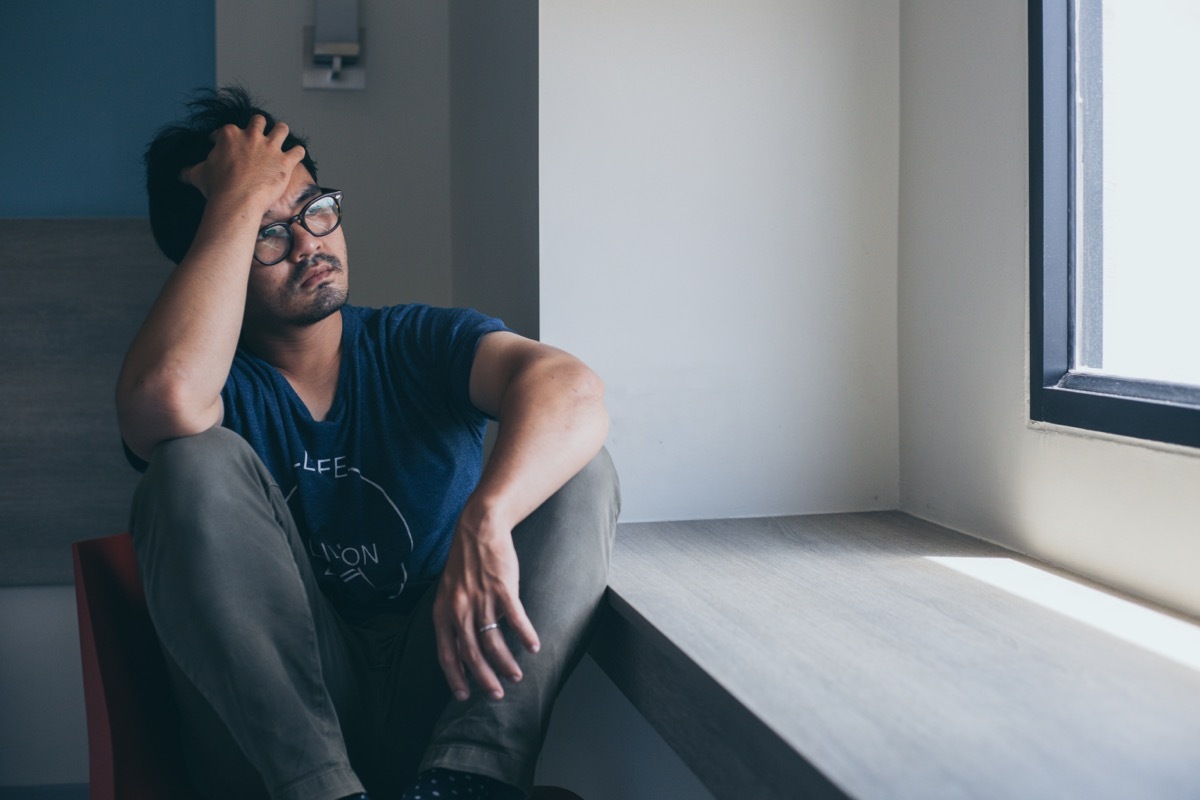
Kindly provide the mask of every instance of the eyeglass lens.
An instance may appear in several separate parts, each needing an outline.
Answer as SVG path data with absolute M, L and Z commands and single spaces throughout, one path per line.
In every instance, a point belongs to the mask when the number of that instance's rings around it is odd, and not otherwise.
M 272 265 L 281 261 L 289 255 L 293 244 L 292 223 L 298 222 L 312 235 L 318 237 L 327 235 L 337 228 L 340 223 L 340 206 L 338 193 L 328 193 L 313 199 L 297 216 L 288 221 L 275 223 L 260 230 L 255 246 L 254 255 L 263 265 Z

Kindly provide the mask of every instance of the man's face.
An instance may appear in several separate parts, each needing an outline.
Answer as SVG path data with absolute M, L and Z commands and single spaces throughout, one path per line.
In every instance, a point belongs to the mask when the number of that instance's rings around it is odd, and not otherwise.
M 284 260 L 269 267 L 254 261 L 251 267 L 245 313 L 245 324 L 267 329 L 311 325 L 339 310 L 346 302 L 348 293 L 347 254 L 343 227 L 321 237 L 314 237 L 297 221 L 290 226 L 293 239 L 291 252 Z M 290 219 L 320 192 L 304 165 L 296 165 L 287 189 L 262 218 L 261 226 Z

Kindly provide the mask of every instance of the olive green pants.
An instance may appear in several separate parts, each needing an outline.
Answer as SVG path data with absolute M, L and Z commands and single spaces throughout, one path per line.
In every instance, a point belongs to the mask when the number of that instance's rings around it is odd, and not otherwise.
M 539 654 L 529 654 L 508 631 L 504 633 L 525 677 L 496 702 L 477 690 L 465 703 L 452 700 L 438 663 L 431 614 L 435 590 L 428 590 L 407 613 L 385 614 L 358 626 L 345 623 L 320 592 L 299 534 L 278 486 L 246 442 L 229 430 L 218 428 L 199 434 L 159 445 L 133 499 L 132 529 L 151 616 L 160 637 L 184 723 L 183 737 L 193 782 L 205 797 L 292 800 L 327 800 L 366 790 L 381 798 L 397 797 L 419 770 L 438 767 L 484 774 L 528 791 L 555 697 L 585 648 L 588 629 L 604 590 L 619 504 L 619 485 L 610 459 L 604 451 L 514 530 L 513 538 L 521 569 L 520 598 L 543 644 Z

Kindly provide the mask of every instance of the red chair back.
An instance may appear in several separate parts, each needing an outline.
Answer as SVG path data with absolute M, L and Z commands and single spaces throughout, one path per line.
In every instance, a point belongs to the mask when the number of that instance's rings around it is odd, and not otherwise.
M 126 533 L 73 543 L 73 554 L 89 747 L 90 793 L 91 800 L 186 800 L 197 797 L 187 785 L 179 728 L 179 715 L 171 691 L 165 662 L 147 608 L 130 535 Z

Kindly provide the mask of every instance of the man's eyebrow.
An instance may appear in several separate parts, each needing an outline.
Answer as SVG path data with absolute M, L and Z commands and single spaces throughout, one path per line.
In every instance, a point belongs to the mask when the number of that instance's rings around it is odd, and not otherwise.
M 315 184 L 310 184 L 293 200 L 293 205 L 299 205 L 314 197 L 318 196 L 322 193 L 322 189 Z
M 294 197 L 290 204 L 290 207 L 299 206 L 322 193 L 322 189 L 315 184 L 309 184 Z M 263 222 L 267 222 L 272 216 L 269 211 L 262 216 Z

